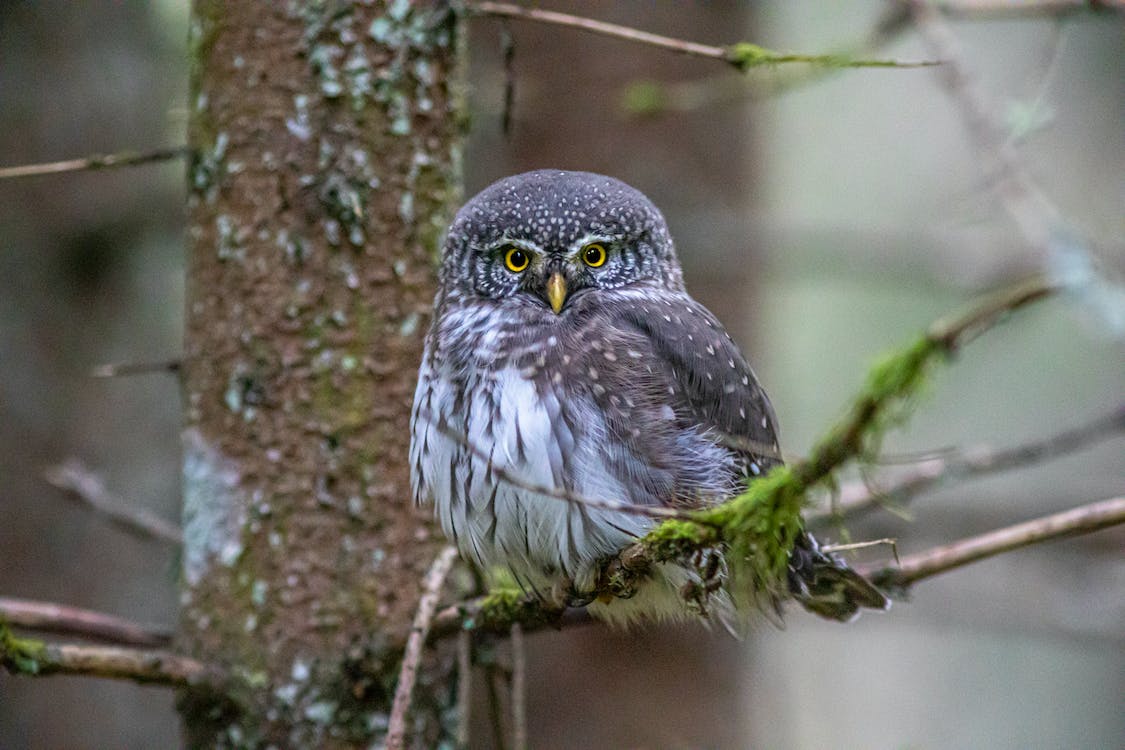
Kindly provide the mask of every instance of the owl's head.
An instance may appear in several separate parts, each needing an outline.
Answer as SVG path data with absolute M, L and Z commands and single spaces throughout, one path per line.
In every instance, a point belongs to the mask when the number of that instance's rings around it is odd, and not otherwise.
M 508 177 L 489 186 L 466 203 L 457 214 L 444 243 L 440 283 L 443 295 L 461 300 L 501 300 L 563 313 L 572 302 L 593 291 L 632 288 L 682 289 L 682 274 L 663 215 L 644 194 L 614 178 L 585 172 L 541 170 Z

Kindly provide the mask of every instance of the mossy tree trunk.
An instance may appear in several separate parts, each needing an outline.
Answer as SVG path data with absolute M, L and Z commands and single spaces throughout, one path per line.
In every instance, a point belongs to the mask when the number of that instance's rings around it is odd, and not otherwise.
M 368 747 L 384 730 L 399 655 L 381 648 L 404 637 L 418 601 L 420 581 L 441 544 L 425 517 L 411 507 L 406 459 L 409 408 L 432 296 L 435 247 L 458 193 L 458 31 L 449 7 L 405 2 L 225 2 L 195 0 L 191 24 L 193 67 L 188 139 L 196 152 L 190 170 L 186 345 L 184 359 L 184 550 L 180 646 L 186 653 L 229 668 L 243 686 L 233 711 L 185 695 L 181 707 L 190 746 Z M 420 680 L 415 706 L 417 745 L 434 745 L 451 686 L 447 661 L 434 658 Z

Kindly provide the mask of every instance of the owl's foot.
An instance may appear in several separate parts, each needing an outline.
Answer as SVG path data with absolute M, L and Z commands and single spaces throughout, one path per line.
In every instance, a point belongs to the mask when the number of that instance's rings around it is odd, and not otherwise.
M 554 607 L 560 609 L 571 607 L 584 607 L 599 597 L 596 591 L 583 592 L 578 590 L 572 580 L 568 577 L 563 577 L 554 583 L 549 594 L 549 604 Z

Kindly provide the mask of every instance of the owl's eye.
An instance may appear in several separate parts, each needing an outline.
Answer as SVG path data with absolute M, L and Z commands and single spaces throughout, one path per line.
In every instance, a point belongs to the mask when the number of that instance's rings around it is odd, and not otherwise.
M 515 246 L 511 246 L 504 252 L 504 261 L 507 269 L 515 273 L 521 272 L 528 267 L 530 260 L 529 254 L 521 248 Z
M 600 244 L 595 243 L 586 246 L 582 251 L 581 257 L 587 266 L 595 268 L 602 266 L 606 261 L 607 257 L 607 253 L 604 247 Z

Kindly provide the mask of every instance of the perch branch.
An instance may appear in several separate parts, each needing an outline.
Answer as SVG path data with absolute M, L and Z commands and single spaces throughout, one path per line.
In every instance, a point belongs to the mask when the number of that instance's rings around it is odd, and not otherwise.
M 1119 497 L 1085 505 L 1055 514 L 996 530 L 903 558 L 898 566 L 862 570 L 880 588 L 904 590 L 920 580 L 999 554 L 1042 542 L 1095 531 L 1125 523 L 1125 497 Z
M 12 626 L 42 632 L 76 636 L 124 645 L 153 647 L 166 646 L 171 642 L 171 631 L 158 626 L 141 624 L 103 613 L 59 604 L 6 597 L 0 597 L 0 620 Z
M 474 14 L 526 20 L 562 26 L 651 46 L 682 54 L 715 60 L 731 65 L 741 72 L 762 66 L 798 62 L 837 68 L 875 67 L 910 68 L 937 65 L 937 61 L 921 61 L 905 62 L 890 60 L 867 60 L 855 59 L 842 55 L 810 55 L 779 52 L 744 42 L 723 46 L 709 45 L 647 32 L 634 28 L 565 13 L 507 3 L 481 0 L 467 4 L 467 10 Z
M 182 530 L 177 526 L 142 508 L 137 508 L 111 493 L 104 485 L 101 479 L 77 459 L 70 459 L 63 463 L 44 470 L 44 477 L 49 483 L 65 492 L 67 496 L 83 502 L 121 528 L 142 538 L 155 539 L 179 546 L 183 543 Z
M 45 163 L 31 164 L 0 168 L 0 180 L 32 176 L 89 170 L 93 170 L 132 166 L 181 158 L 189 154 L 191 150 L 186 146 L 177 146 L 143 152 L 125 151 L 111 154 L 97 155 L 76 159 Z
M 831 506 L 806 513 L 804 518 L 809 522 L 836 520 L 884 505 L 889 501 L 905 500 L 948 480 L 974 477 L 1026 466 L 1072 453 L 1125 430 L 1125 404 L 1113 413 L 1103 416 L 1083 426 L 1052 435 L 1043 440 L 1030 442 L 1007 449 L 979 448 L 947 455 L 940 455 L 918 462 L 907 472 L 885 484 L 869 481 L 859 481 L 843 486 Z
M 433 562 L 423 581 L 423 591 L 407 642 L 390 716 L 385 747 L 389 750 L 401 750 L 405 745 L 406 721 L 423 649 L 437 606 L 437 601 L 446 578 L 457 558 L 457 550 L 451 546 L 445 546 Z
M 221 670 L 185 656 L 161 650 L 146 650 L 112 646 L 89 646 L 45 643 L 34 639 L 16 638 L 0 623 L 0 666 L 13 674 L 36 675 L 76 675 L 133 681 L 139 683 L 183 687 L 217 686 L 225 682 Z

